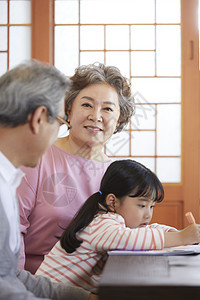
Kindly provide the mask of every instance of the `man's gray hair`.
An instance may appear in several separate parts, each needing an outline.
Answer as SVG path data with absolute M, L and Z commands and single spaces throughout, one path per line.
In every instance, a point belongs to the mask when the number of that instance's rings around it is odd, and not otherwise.
M 56 68 L 48 64 L 44 64 L 34 60 L 23 63 L 10 70 L 0 77 L 0 126 L 5 127 L 15 127 L 21 124 L 25 124 L 27 120 L 28 115 L 33 113 L 40 106 L 45 106 L 47 110 L 48 119 L 50 123 L 57 117 L 61 109 L 62 102 L 66 93 L 68 93 L 70 85 L 70 80 Z

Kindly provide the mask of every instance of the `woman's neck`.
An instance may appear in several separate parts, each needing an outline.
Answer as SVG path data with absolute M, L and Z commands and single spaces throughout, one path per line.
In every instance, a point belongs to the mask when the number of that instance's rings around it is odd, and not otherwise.
M 57 139 L 55 143 L 53 144 L 62 150 L 70 154 L 90 160 L 103 162 L 108 161 L 109 161 L 109 158 L 103 152 L 103 147 L 101 146 L 96 147 L 92 147 L 87 144 L 78 144 L 72 140 L 69 136 L 66 137 Z

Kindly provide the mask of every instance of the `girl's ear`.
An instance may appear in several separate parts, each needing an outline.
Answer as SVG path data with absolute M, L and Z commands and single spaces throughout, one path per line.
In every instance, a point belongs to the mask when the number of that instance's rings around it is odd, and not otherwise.
M 108 207 L 110 210 L 110 211 L 115 212 L 118 207 L 119 207 L 120 203 L 119 199 L 113 194 L 108 194 L 106 197 L 106 203 Z

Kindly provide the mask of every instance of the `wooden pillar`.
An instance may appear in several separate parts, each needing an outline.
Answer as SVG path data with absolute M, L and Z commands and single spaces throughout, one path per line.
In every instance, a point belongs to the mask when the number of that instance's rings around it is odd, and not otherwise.
M 43 62 L 48 62 L 52 64 L 53 64 L 53 11 L 53 7 L 54 1 L 52 0 L 32 0 L 32 58 L 35 59 L 39 60 Z

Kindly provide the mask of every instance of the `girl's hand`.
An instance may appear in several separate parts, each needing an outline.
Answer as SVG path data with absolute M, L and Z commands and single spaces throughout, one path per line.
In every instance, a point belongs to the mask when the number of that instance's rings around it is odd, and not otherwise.
M 98 300 L 100 298 L 95 294 L 91 293 L 88 300 Z
M 200 225 L 198 224 L 192 224 L 190 225 L 181 231 L 180 232 L 183 241 L 183 245 L 191 244 L 200 243 Z
M 180 231 L 176 232 L 166 232 L 164 233 L 165 237 L 164 247 L 166 248 L 168 247 L 172 247 L 191 244 L 200 243 L 200 225 L 198 224 L 192 224 Z

